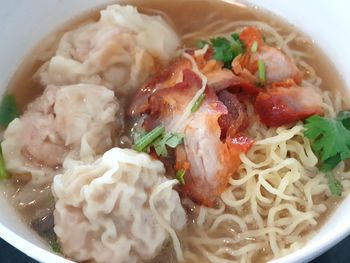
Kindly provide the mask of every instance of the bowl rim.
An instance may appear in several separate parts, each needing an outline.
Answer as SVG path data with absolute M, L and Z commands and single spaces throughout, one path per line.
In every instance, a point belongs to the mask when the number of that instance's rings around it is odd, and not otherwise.
M 298 251 L 294 251 L 280 258 L 270 261 L 272 263 L 302 262 L 311 260 L 339 242 L 350 234 L 350 224 L 338 227 L 328 233 L 327 237 L 322 238 L 317 243 L 310 244 L 306 249 L 306 245 L 309 241 L 301 247 Z M 0 237 L 10 244 L 30 257 L 40 262 L 50 262 L 69 263 L 74 262 L 54 253 L 44 249 L 28 241 L 0 223 Z M 266 7 L 266 5 L 269 1 L 260 4 L 258 0 L 239 0 L 240 3 L 244 4 L 248 4 L 252 6 L 256 5 L 263 10 L 269 12 L 282 18 L 288 22 L 290 20 L 281 16 L 282 15 L 270 8 Z M 331 213 L 332 217 L 336 211 L 345 210 L 340 207 L 336 207 Z M 344 82 L 349 91 L 350 89 L 349 83 Z M 350 202 L 350 196 L 341 201 L 343 203 L 346 199 Z M 220 0 L 223 1 L 229 2 L 233 0 Z M 307 33 L 308 36 L 312 37 L 312 34 Z M 318 230 L 322 229 L 325 226 L 321 226 Z M 325 48 L 321 48 L 323 52 Z M 312 2 L 317 3 L 317 0 Z M 270 6 L 272 1 L 270 0 Z
M 2 224 L 0 222 L 0 237 L 8 243 L 14 247 L 28 256 L 38 261 L 38 262 L 42 262 L 43 259 L 48 262 L 63 263 L 74 263 L 74 261 L 69 260 L 57 254 L 48 251 L 26 240 L 9 229 Z

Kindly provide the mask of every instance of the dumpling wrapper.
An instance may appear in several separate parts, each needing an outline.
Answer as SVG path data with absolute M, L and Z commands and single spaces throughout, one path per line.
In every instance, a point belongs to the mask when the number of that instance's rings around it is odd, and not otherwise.
M 91 161 L 113 146 L 113 134 L 119 130 L 123 123 L 117 123 L 116 116 L 120 111 L 118 100 L 112 91 L 104 87 L 90 84 L 80 84 L 60 87 L 50 86 L 45 89 L 44 93 L 30 104 L 24 114 L 10 123 L 4 134 L 4 139 L 1 145 L 7 171 L 17 174 L 30 174 L 34 178 L 57 173 L 66 158 L 77 160 Z
M 66 256 L 78 261 L 92 260 L 99 263 L 110 262 L 137 262 L 151 259 L 157 255 L 169 239 L 169 230 L 163 225 L 165 224 L 172 229 L 170 232 L 182 229 L 186 222 L 186 215 L 177 192 L 172 189 L 173 181 L 168 180 L 164 175 L 165 171 L 163 164 L 159 161 L 151 159 L 149 155 L 128 149 L 113 148 L 92 164 L 74 165 L 62 174 L 55 176 L 52 188 L 56 201 L 56 208 L 54 212 L 55 222 L 55 230 L 62 248 Z
M 86 24 L 64 34 L 53 57 L 42 66 L 36 74 L 42 84 L 47 85 L 51 84 L 62 85 L 81 83 L 91 83 L 103 85 L 124 95 L 138 88 L 152 74 L 160 67 L 168 63 L 176 54 L 176 50 L 179 46 L 180 40 L 172 28 L 159 16 L 151 16 L 138 13 L 136 7 L 128 6 L 112 5 L 101 11 L 100 21 Z

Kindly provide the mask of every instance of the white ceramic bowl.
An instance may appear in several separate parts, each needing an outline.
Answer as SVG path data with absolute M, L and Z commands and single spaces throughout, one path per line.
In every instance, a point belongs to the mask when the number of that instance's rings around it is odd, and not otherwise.
M 105 0 L 34 0 L 2 0 L 0 10 L 0 93 L 3 93 L 9 80 L 25 56 L 37 42 L 53 29 L 76 15 L 92 8 L 109 2 Z M 282 17 L 299 28 L 314 39 L 318 46 L 324 50 L 342 76 L 348 88 L 350 89 L 350 74 L 346 74 L 350 69 L 350 35 L 348 31 L 350 27 L 350 17 L 347 12 L 350 8 L 350 2 L 343 0 L 308 0 L 281 1 L 267 0 L 263 1 L 255 0 L 250 0 L 249 3 L 262 7 Z M 24 224 L 4 197 L 0 194 L 0 237 L 8 242 L 29 256 L 41 262 L 49 263 L 58 262 L 72 262 L 51 253 L 44 242 L 31 230 Z M 316 237 L 300 250 L 275 261 L 275 263 L 306 262 L 317 256 L 350 234 L 350 196 L 335 211 Z

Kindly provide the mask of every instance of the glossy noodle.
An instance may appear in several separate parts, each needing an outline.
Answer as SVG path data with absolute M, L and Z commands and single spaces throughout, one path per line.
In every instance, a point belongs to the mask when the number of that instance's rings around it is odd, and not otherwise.
M 196 214 L 192 228 L 192 233 L 185 240 L 188 251 L 185 255 L 192 262 L 206 261 L 211 262 L 252 262 L 268 260 L 271 252 L 274 258 L 278 258 L 291 252 L 300 249 L 315 233 L 314 229 L 320 216 L 327 211 L 327 207 L 324 203 L 324 198 L 331 196 L 326 178 L 316 167 L 318 160 L 311 148 L 309 140 L 303 134 L 304 128 L 301 122 L 294 126 L 284 126 L 277 128 L 267 128 L 259 123 L 255 123 L 249 131 L 256 142 L 247 154 L 241 154 L 240 158 L 242 162 L 236 174 L 229 181 L 230 186 L 221 196 L 220 208 L 214 209 L 203 207 L 196 207 Z M 323 91 L 320 87 L 322 80 L 311 66 L 303 59 L 309 55 L 289 46 L 289 42 L 297 40 L 298 36 L 295 32 L 285 35 L 280 34 L 276 29 L 265 23 L 254 21 L 237 21 L 229 23 L 225 21 L 216 21 L 204 27 L 201 31 L 187 34 L 181 37 L 185 40 L 198 39 L 209 39 L 216 36 L 229 35 L 233 32 L 240 32 L 245 26 L 254 26 L 263 30 L 267 42 L 280 48 L 294 60 L 297 65 L 308 73 L 302 84 L 310 87 L 322 94 L 323 102 L 322 106 L 329 116 L 335 116 L 343 107 L 340 93 L 332 94 L 328 91 Z M 338 173 L 339 178 L 344 178 L 345 191 L 349 191 L 347 174 L 341 170 L 345 168 L 343 163 Z M 301 242 L 300 238 L 301 234 L 304 238 Z

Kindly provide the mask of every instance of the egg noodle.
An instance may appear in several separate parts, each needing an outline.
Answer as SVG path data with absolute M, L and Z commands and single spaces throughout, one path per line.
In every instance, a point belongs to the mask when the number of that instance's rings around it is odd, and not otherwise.
M 326 176 L 318 170 L 317 166 L 318 159 L 312 151 L 309 140 L 303 135 L 304 129 L 303 124 L 299 121 L 295 126 L 284 126 L 276 128 L 268 128 L 259 122 L 254 115 L 252 107 L 248 105 L 248 115 L 250 115 L 251 125 L 247 130 L 256 141 L 247 154 L 241 154 L 240 158 L 242 162 L 238 170 L 230 179 L 229 186 L 222 194 L 217 206 L 214 209 L 196 205 L 187 199 L 185 203 L 193 212 L 192 223 L 181 241 L 186 262 L 258 262 L 280 257 L 300 248 L 315 234 L 316 226 L 320 218 L 327 210 L 327 203 L 331 198 Z M 335 116 L 342 106 L 340 94 L 335 94 L 319 89 L 322 81 L 316 74 L 314 69 L 304 60 L 308 54 L 293 49 L 289 46 L 289 42 L 300 40 L 295 32 L 284 36 L 264 22 L 238 21 L 233 22 L 217 21 L 204 27 L 201 31 L 184 35 L 183 40 L 209 39 L 218 36 L 228 36 L 233 32 L 239 32 L 246 26 L 255 26 L 262 30 L 268 44 L 279 48 L 294 60 L 298 67 L 305 72 L 305 77 L 302 86 L 308 86 L 318 91 L 323 97 L 323 107 L 327 116 Z M 345 164 L 341 163 L 336 169 L 335 175 L 342 180 L 345 194 L 350 188 L 350 173 L 345 171 Z

